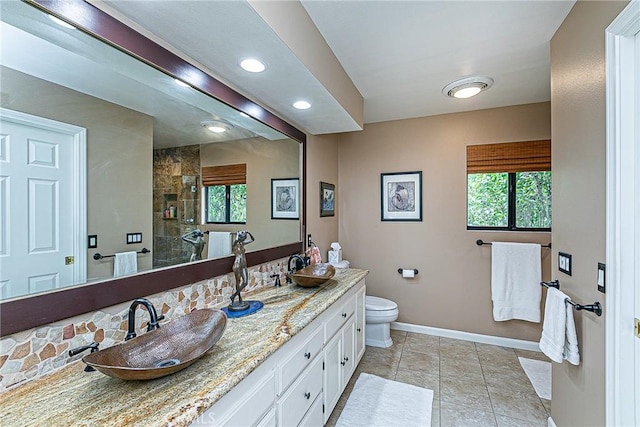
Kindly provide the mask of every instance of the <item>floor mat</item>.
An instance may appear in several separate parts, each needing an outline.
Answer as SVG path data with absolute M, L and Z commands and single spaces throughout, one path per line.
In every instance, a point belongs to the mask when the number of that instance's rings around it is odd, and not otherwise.
M 519 357 L 520 363 L 539 397 L 550 400 L 551 398 L 551 363 L 549 362 Z

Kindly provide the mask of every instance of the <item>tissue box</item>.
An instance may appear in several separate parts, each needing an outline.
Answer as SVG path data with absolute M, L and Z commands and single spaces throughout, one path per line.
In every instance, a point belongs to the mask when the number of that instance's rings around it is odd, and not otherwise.
M 328 253 L 328 261 L 331 265 L 332 264 L 338 263 L 342 261 L 342 251 L 341 249 L 339 250 L 329 250 Z

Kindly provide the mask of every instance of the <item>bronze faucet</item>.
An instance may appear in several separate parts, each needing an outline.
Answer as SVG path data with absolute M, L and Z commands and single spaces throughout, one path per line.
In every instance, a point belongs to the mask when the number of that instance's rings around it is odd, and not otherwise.
M 136 298 L 132 303 L 129 309 L 128 314 L 128 332 L 125 337 L 125 341 L 136 337 L 135 328 L 135 312 L 138 306 L 139 305 L 143 305 L 147 310 L 149 312 L 150 318 L 149 322 L 147 324 L 147 332 L 151 331 L 160 327 L 158 322 L 164 318 L 164 314 L 158 317 L 154 306 L 148 299 L 144 298 Z

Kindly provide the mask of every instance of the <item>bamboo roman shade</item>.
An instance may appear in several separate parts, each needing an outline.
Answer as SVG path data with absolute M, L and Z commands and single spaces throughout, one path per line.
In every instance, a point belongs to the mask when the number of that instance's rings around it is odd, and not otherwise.
M 203 186 L 229 185 L 238 184 L 246 184 L 246 164 L 236 164 L 234 165 L 212 166 L 202 168 L 202 180 Z
M 482 173 L 502 173 L 544 171 L 551 171 L 551 140 L 542 140 L 540 141 L 532 141 L 505 143 L 474 145 L 467 146 L 467 174 Z

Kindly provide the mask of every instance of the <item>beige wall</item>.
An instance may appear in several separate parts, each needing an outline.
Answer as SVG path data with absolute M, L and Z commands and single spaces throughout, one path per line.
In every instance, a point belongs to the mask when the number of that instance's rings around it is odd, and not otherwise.
M 312 234 L 312 240 L 320 248 L 323 261 L 327 262 L 327 252 L 331 243 L 338 240 L 338 222 L 341 211 L 341 190 L 338 184 L 338 135 L 322 135 L 320 136 L 309 136 L 306 143 L 307 157 L 307 181 L 306 185 L 307 197 L 307 210 L 306 214 L 307 222 L 307 234 Z M 336 202 L 335 217 L 320 217 L 320 181 L 336 185 Z
M 2 101 L 3 107 L 87 128 L 87 208 L 88 212 L 87 233 L 98 235 L 98 248 L 88 250 L 87 275 L 88 279 L 113 277 L 113 258 L 97 261 L 91 258 L 96 251 L 106 256 L 121 251 L 139 250 L 143 247 L 152 248 L 152 168 L 153 118 L 146 115 L 3 67 L 1 75 Z M 126 233 L 142 232 L 143 244 L 126 245 Z M 140 271 L 151 268 L 151 256 L 139 255 L 138 266 Z
M 605 261 L 605 29 L 624 7 L 626 2 L 604 2 L 578 1 L 551 41 L 551 70 L 553 201 L 553 275 L 560 280 L 561 289 L 576 301 L 585 304 L 600 300 L 606 311 L 605 296 L 596 290 L 597 263 Z M 605 319 L 586 312 L 575 312 L 575 316 L 581 359 L 578 367 L 566 363 L 553 365 L 553 388 L 552 417 L 558 426 L 604 425 L 605 379 Z M 572 277 L 557 272 L 557 251 L 573 254 Z
M 490 288 L 490 247 L 477 247 L 475 241 L 479 238 L 488 241 L 508 241 L 550 243 L 550 233 L 476 232 L 466 231 L 466 145 L 471 144 L 547 139 L 551 136 L 549 102 L 527 105 L 380 123 L 366 125 L 364 131 L 339 135 L 339 239 L 344 249 L 342 254 L 356 267 L 371 270 L 367 280 L 368 294 L 384 297 L 396 301 L 400 310 L 399 321 L 420 325 L 535 341 L 539 341 L 541 325 L 522 321 L 493 322 Z M 380 217 L 380 172 L 423 171 L 423 222 L 381 222 Z M 415 280 L 403 279 L 397 272 L 397 268 L 417 268 L 420 272 Z M 543 277 L 549 278 L 550 250 L 542 249 Z
M 256 239 L 255 243 L 247 247 L 247 251 L 252 251 L 289 243 L 300 241 L 300 220 L 271 219 L 271 179 L 278 179 L 300 177 L 300 143 L 289 139 L 271 141 L 258 137 L 239 141 L 202 145 L 200 153 L 201 167 L 245 163 L 247 167 L 247 223 L 242 225 L 234 225 L 210 224 L 204 227 L 208 230 L 227 231 L 249 230 Z

